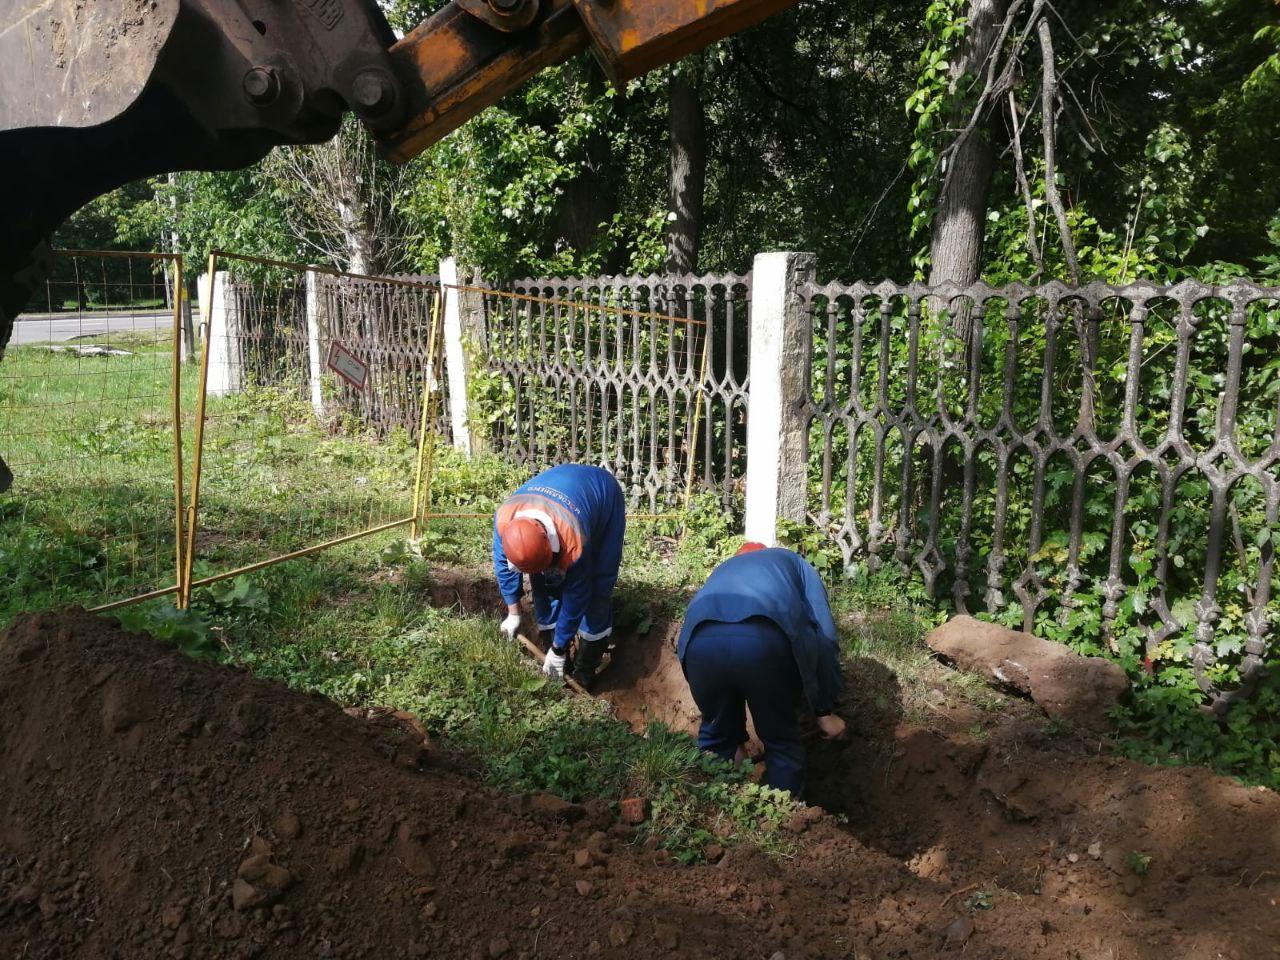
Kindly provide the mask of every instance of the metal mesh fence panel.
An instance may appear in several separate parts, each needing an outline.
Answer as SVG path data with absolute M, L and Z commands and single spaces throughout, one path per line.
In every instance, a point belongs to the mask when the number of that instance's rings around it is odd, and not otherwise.
M 750 278 L 730 275 L 718 277 L 651 277 L 524 280 L 484 294 L 489 353 L 488 366 L 497 383 L 489 385 L 491 442 L 497 452 L 534 470 L 566 461 L 593 462 L 612 470 L 636 507 L 656 512 L 682 507 L 688 489 L 716 491 L 727 504 L 739 496 L 745 465 Z
M 181 367 L 175 329 L 174 292 L 181 289 L 181 258 L 164 254 L 58 251 L 45 290 L 17 319 L 13 338 L 0 364 L 0 456 L 14 475 L 9 490 L 0 494 L 0 622 L 21 609 L 75 602 L 94 607 L 177 590 L 181 477 L 177 408 L 181 400 Z
M 1040 287 L 806 286 L 802 291 L 813 322 L 808 399 L 811 519 L 838 545 L 846 565 L 895 563 L 964 610 L 978 607 L 1031 628 L 1053 621 L 1105 638 L 1113 654 L 1188 661 L 1218 710 L 1250 691 L 1260 675 L 1276 604 L 1271 598 L 1280 452 L 1277 375 L 1280 352 L 1280 291 L 1243 283 L 1215 286 L 1186 282 L 1173 287 L 1092 285 L 1074 290 L 1055 284 Z
M 415 480 L 423 449 L 422 412 L 428 389 L 442 395 L 442 362 L 434 362 L 432 331 L 438 330 L 439 286 L 427 283 L 347 275 L 256 258 L 217 253 L 214 257 L 212 307 L 204 328 L 206 348 L 203 401 L 194 426 L 201 452 L 193 487 L 193 587 L 252 568 L 412 522 L 415 515 Z M 444 431 L 448 419 L 438 417 L 426 426 Z

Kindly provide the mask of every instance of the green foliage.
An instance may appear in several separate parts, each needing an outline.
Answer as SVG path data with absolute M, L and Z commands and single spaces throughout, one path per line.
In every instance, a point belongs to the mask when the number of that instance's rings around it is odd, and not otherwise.
M 926 244 L 933 221 L 940 185 L 939 163 L 942 153 L 956 133 L 954 120 L 967 104 L 971 110 L 977 76 L 952 77 L 952 62 L 958 53 L 968 24 L 962 14 L 966 6 L 965 0 L 934 0 L 926 8 L 921 26 L 927 42 L 918 59 L 915 89 L 906 97 L 905 106 L 908 117 L 915 117 L 914 135 L 908 155 L 908 164 L 916 174 L 907 206 L 912 218 L 910 227 L 911 239 L 918 244 Z M 917 269 L 923 269 L 928 257 L 927 247 L 912 260 Z
M 778 534 L 780 545 L 788 547 L 801 555 L 823 575 L 829 577 L 840 571 L 843 566 L 843 559 L 838 548 L 824 530 L 813 525 L 781 520 L 778 527 Z
M 92 200 L 68 219 L 55 233 L 52 243 L 55 247 L 88 250 L 111 249 L 131 249 L 145 251 L 166 249 L 163 233 L 163 221 L 159 218 L 156 200 L 157 181 L 141 179 Z
M 126 629 L 149 634 L 154 637 L 173 643 L 179 650 L 191 657 L 209 659 L 217 658 L 222 652 L 216 641 L 214 628 L 205 615 L 194 610 L 180 610 L 170 600 L 159 603 L 122 608 L 116 615 Z
M 985 891 L 977 891 L 967 897 L 964 903 L 965 907 L 971 911 L 986 910 L 990 910 L 994 908 L 995 902 L 994 896 L 991 892 Z
M 270 604 L 267 592 L 247 575 L 241 575 L 232 579 L 220 581 L 210 585 L 207 591 L 208 602 L 220 619 L 252 623 L 263 618 L 269 609 Z
M 1148 873 L 1152 859 L 1151 855 L 1144 854 L 1137 851 L 1131 851 L 1126 858 L 1126 862 L 1132 872 L 1139 877 L 1144 876 Z

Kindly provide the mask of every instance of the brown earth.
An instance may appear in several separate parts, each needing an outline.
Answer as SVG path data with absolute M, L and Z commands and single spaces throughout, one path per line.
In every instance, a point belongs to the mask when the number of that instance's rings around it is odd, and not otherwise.
M 929 725 L 905 723 L 898 679 L 876 660 L 860 659 L 848 670 L 841 713 L 852 721 L 847 741 L 826 743 L 810 731 L 809 801 L 840 817 L 849 835 L 900 862 L 916 877 L 966 892 L 947 904 L 949 912 L 975 894 L 990 894 L 996 909 L 966 911 L 980 931 L 1007 915 L 1013 902 L 1040 919 L 1025 926 L 1031 950 L 992 956 L 1135 957 L 1280 957 L 1280 797 L 1262 788 L 1250 789 L 1200 769 L 1153 768 L 1114 756 L 1100 736 L 1054 725 L 1030 701 L 1007 696 L 994 714 L 980 710 L 939 684 L 929 702 Z M 651 719 L 694 733 L 699 715 L 674 652 L 680 624 L 655 623 L 642 637 L 621 621 L 612 655 L 593 692 L 612 703 L 617 715 L 640 732 Z M 1084 940 L 1061 936 L 1072 917 Z M 473 594 L 484 597 L 484 576 L 478 575 Z M 975 933 L 965 951 L 978 949 Z
M 583 809 L 543 796 L 505 797 L 475 782 L 464 760 L 427 746 L 412 719 L 380 711 L 351 716 L 321 698 L 299 694 L 230 668 L 192 661 L 153 640 L 123 632 L 113 621 L 74 612 L 23 619 L 0 639 L 0 957 L 653 957 L 800 957 L 1195 958 L 1280 956 L 1280 798 L 1195 771 L 1147 768 L 1099 753 L 1099 741 L 1051 735 L 1031 711 L 1014 708 L 982 741 L 967 735 L 963 710 L 941 711 L 937 730 L 905 725 L 883 667 L 866 660 L 852 669 L 846 705 L 856 736 L 845 744 L 813 746 L 813 794 L 849 820 L 797 816 L 798 855 L 774 864 L 749 849 L 730 850 L 717 866 L 679 867 L 662 853 L 633 844 L 609 797 Z M 670 631 L 658 630 L 618 652 L 617 668 L 636 663 L 640 682 L 668 670 Z M 1131 869 L 1130 853 L 1151 857 L 1145 877 Z

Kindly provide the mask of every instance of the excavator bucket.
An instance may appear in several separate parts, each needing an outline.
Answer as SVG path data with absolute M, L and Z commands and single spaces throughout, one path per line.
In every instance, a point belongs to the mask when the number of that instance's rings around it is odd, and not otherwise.
M 410 159 L 538 72 L 590 47 L 618 85 L 763 19 L 797 0 L 454 0 L 398 42 L 377 0 L 0 0 L 0 182 L 10 185 L 0 229 L 0 359 L 16 314 L 48 272 L 49 233 L 85 202 L 131 180 L 169 171 L 236 169 L 255 162 L 278 144 L 321 143 L 336 134 L 345 111 L 355 112 L 396 162 Z M 0 464 L 0 488 L 8 479 Z

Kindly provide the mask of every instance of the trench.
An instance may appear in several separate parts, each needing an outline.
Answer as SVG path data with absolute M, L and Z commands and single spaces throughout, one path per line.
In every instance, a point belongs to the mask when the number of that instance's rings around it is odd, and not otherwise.
M 1079 917 L 1098 911 L 1118 926 L 1145 914 L 1155 919 L 1169 902 L 1216 902 L 1223 882 L 1271 884 L 1274 870 L 1243 865 L 1260 863 L 1244 826 L 1252 814 L 1265 821 L 1264 796 L 1203 770 L 1157 768 L 1119 758 L 1098 737 L 1056 728 L 1027 701 L 1008 697 L 984 713 L 942 682 L 924 717 L 906 711 L 903 683 L 882 661 L 863 657 L 845 663 L 845 690 L 837 711 L 848 720 L 848 739 L 829 743 L 818 738 L 812 720 L 806 721 L 807 801 L 834 815 L 840 829 L 865 847 L 893 858 L 919 879 L 958 896 L 953 909 L 983 921 L 986 904 L 1024 903 L 1046 911 L 1046 931 L 1060 923 L 1062 910 Z M 652 720 L 693 734 L 699 718 L 674 652 L 679 624 L 654 618 L 642 634 L 620 616 L 613 654 L 593 691 L 638 733 Z M 490 578 L 475 572 L 439 571 L 432 577 L 431 603 L 460 613 L 491 616 L 502 610 Z M 1139 878 L 1129 864 L 1136 853 L 1158 865 Z M 1280 801 L 1268 793 L 1266 803 L 1280 822 Z M 891 904 L 893 889 L 877 892 Z
M 878 660 L 860 658 L 847 665 L 846 690 L 839 709 L 849 722 L 848 739 L 834 744 L 821 740 L 811 716 L 802 720 L 808 763 L 807 801 L 837 815 L 844 828 L 864 844 L 906 862 L 929 853 L 952 820 L 954 809 L 944 817 L 940 808 L 974 795 L 973 778 L 985 752 L 982 746 L 905 725 L 898 681 Z M 653 721 L 695 735 L 700 718 L 675 652 L 680 624 L 643 615 L 647 630 L 637 632 L 637 612 L 624 606 L 617 614 L 610 652 L 591 692 L 611 705 L 616 716 L 639 734 Z M 480 570 L 433 569 L 425 585 L 432 605 L 464 615 L 500 618 L 505 612 L 490 575 Z M 764 753 L 750 726 L 752 754 L 758 758 Z M 532 626 L 526 610 L 526 627 Z

